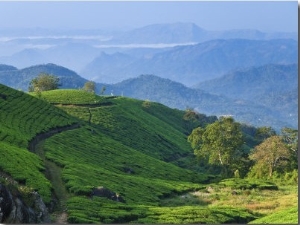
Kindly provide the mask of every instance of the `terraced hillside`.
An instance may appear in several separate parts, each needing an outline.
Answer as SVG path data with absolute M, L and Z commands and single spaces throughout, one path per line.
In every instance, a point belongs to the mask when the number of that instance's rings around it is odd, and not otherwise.
M 30 187 L 38 190 L 46 202 L 50 202 L 51 192 L 51 184 L 46 178 L 44 174 L 45 167 L 39 157 L 32 152 L 28 151 L 30 142 L 37 134 L 46 132 L 59 127 L 67 127 L 77 122 L 77 120 L 61 110 L 44 101 L 42 101 L 32 97 L 25 93 L 12 89 L 0 84 L 0 160 L 0 170 L 2 173 L 8 174 L 17 181 Z
M 43 93 L 42 97 L 53 104 L 85 122 L 80 129 L 76 129 L 64 132 L 47 139 L 44 146 L 44 157 L 62 168 L 61 173 L 64 186 L 56 186 L 56 193 L 62 193 L 66 189 L 69 194 L 66 204 L 68 208 L 68 221 L 77 223 L 120 222 L 153 222 L 165 221 L 189 222 L 212 221 L 223 220 L 214 215 L 206 219 L 197 217 L 190 219 L 191 215 L 188 211 L 202 211 L 208 214 L 214 213 L 224 215 L 223 221 L 234 220 L 231 216 L 227 218 L 221 209 L 213 209 L 194 207 L 178 212 L 181 218 L 171 218 L 175 208 L 169 207 L 161 208 L 167 212 L 165 220 L 160 219 L 158 207 L 161 199 L 172 195 L 205 188 L 205 184 L 213 177 L 206 174 L 201 174 L 180 168 L 170 163 L 192 154 L 192 150 L 186 140 L 186 136 L 196 124 L 183 119 L 185 112 L 171 109 L 156 103 L 119 97 L 106 97 L 94 96 L 88 92 L 83 98 L 77 98 L 85 92 L 78 90 L 56 90 Z M 116 202 L 104 197 L 91 197 L 95 187 L 103 187 L 118 195 L 122 202 Z M 243 222 L 255 217 L 244 210 L 238 211 L 246 213 L 240 218 Z M 202 122 L 209 122 L 213 118 L 205 117 Z
M 217 177 L 187 169 L 193 157 L 193 152 L 187 140 L 187 136 L 195 126 L 202 125 L 213 122 L 215 118 L 202 115 L 201 120 L 186 120 L 184 111 L 171 109 L 157 103 L 113 96 L 99 96 L 80 90 L 59 90 L 44 92 L 38 96 L 32 96 L 0 85 L 1 134 L 0 149 L 0 182 L 6 182 L 5 177 L 17 181 L 17 188 L 21 190 L 36 189 L 41 195 L 49 207 L 56 200 L 56 204 L 52 214 L 54 222 L 61 222 L 55 218 L 65 215 L 68 223 L 246 223 L 261 216 L 244 207 L 214 205 L 199 199 L 191 201 L 187 196 L 191 193 L 201 192 L 205 193 L 207 188 Z M 180 204 L 173 204 L 176 198 L 183 199 Z

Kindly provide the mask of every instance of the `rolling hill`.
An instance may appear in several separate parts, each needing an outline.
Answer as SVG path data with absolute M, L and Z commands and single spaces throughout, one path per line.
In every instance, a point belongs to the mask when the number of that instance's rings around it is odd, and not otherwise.
M 181 127 L 181 131 L 176 129 L 182 125 L 172 122 L 162 114 L 161 119 L 146 112 L 142 107 L 142 102 L 128 99 L 108 99 L 100 97 L 78 90 L 62 91 L 41 97 L 52 99 L 48 96 L 56 96 L 55 100 L 62 96 L 70 96 L 63 101 L 64 106 L 59 106 L 62 110 L 44 101 L 4 86 L 0 84 L 1 92 L 0 105 L 1 109 L 0 152 L 1 183 L 8 182 L 4 178 L 18 182 L 17 187 L 22 194 L 30 195 L 30 188 L 37 190 L 49 206 L 53 200 L 52 190 L 58 200 L 64 201 L 70 195 L 69 202 L 79 199 L 84 202 L 94 186 L 103 185 L 107 188 L 120 192 L 123 198 L 129 203 L 133 201 L 151 205 L 157 201 L 159 197 L 174 191 L 184 191 L 202 186 L 197 183 L 207 181 L 208 177 L 170 164 L 159 159 L 173 160 L 186 154 L 190 154 L 191 150 L 185 139 L 183 132 L 187 128 Z M 76 204 L 70 202 L 70 218 L 76 218 L 77 222 L 90 220 L 88 208 L 83 208 L 85 217 L 76 214 Z M 41 147 L 41 139 L 33 147 L 28 143 L 40 133 L 46 135 L 45 147 Z M 48 133 L 59 127 L 68 126 L 75 123 L 80 124 L 80 127 L 64 130 L 53 136 Z M 78 115 L 84 116 L 89 111 L 88 121 L 77 119 L 65 113 L 64 110 L 78 117 Z M 183 112 L 171 110 L 175 117 L 182 119 Z M 94 201 L 98 204 L 110 204 L 110 200 Z M 127 126 L 132 123 L 132 130 L 123 130 L 122 126 Z M 119 129 L 115 136 L 110 136 L 111 129 Z M 81 96 L 85 96 L 74 106 L 76 97 Z M 135 138 L 135 129 L 139 129 L 140 138 Z M 62 197 L 60 190 L 69 195 Z M 63 175 L 54 177 L 54 172 Z M 84 178 L 88 178 L 87 182 L 83 182 Z M 68 188 L 64 192 L 64 185 Z M 89 177 L 85 176 L 88 170 Z M 28 189 L 21 188 L 26 185 Z M 143 166 L 147 164 L 147 169 Z M 59 179 L 63 183 L 58 183 Z M 133 139 L 128 138 L 131 135 Z
M 277 64 L 270 64 L 257 67 L 250 67 L 246 69 L 236 70 L 226 74 L 221 77 L 200 83 L 194 86 L 195 88 L 206 91 L 213 94 L 223 95 L 235 99 L 245 99 L 253 101 L 258 98 L 265 95 L 271 94 L 276 95 L 290 91 L 294 89 L 298 86 L 298 65 L 296 64 L 283 65 Z
M 203 82 L 194 87 L 200 90 L 204 90 L 210 93 L 224 96 L 241 101 L 246 100 L 253 102 L 255 104 L 274 109 L 280 113 L 283 119 L 296 127 L 298 122 L 298 64 L 285 65 L 271 64 L 258 67 L 252 67 L 242 70 L 234 71 L 223 76 L 209 81 Z
M 202 113 L 210 115 L 233 115 L 236 120 L 256 126 L 271 126 L 278 130 L 285 126 L 290 127 L 297 127 L 297 102 L 298 98 L 296 85 L 297 83 L 297 65 L 278 65 L 274 64 L 242 70 L 234 71 L 225 77 L 223 81 L 221 77 L 219 82 L 223 83 L 224 87 L 216 88 L 218 85 L 218 79 L 207 82 L 207 87 L 202 87 L 205 91 L 195 88 L 190 88 L 180 83 L 175 82 L 169 79 L 162 78 L 152 75 L 143 75 L 114 84 L 96 84 L 96 93 L 100 93 L 101 88 L 106 87 L 106 94 L 111 94 L 121 96 L 126 96 L 142 100 L 148 99 L 152 101 L 157 101 L 170 107 L 184 110 L 187 108 L 192 108 Z M 29 67 L 19 70 L 13 66 L 2 65 L 3 70 L 0 71 L 0 82 L 16 89 L 20 89 L 27 91 L 30 80 L 37 76 L 41 72 L 52 74 L 59 77 L 62 85 L 61 88 L 74 88 L 78 89 L 82 88 L 87 80 L 81 77 L 75 72 L 63 67 L 53 64 L 46 64 Z M 237 88 L 243 85 L 238 82 L 250 83 L 243 89 L 248 91 L 241 91 L 237 94 Z M 123 61 L 132 60 L 125 55 L 121 54 L 115 57 L 125 57 Z M 261 93 L 255 97 L 244 98 L 244 95 L 249 95 Z M 216 86 L 209 90 L 210 82 Z M 109 61 L 113 61 L 117 58 L 112 57 Z M 244 74 L 242 77 L 235 74 Z M 219 89 L 227 92 L 218 92 Z M 241 96 L 237 100 L 235 96 Z M 282 105 L 286 109 L 283 112 Z M 256 77 L 261 75 L 261 79 Z M 267 93 L 272 89 L 274 91 Z M 106 57 L 105 53 L 102 57 Z M 272 84 L 269 80 L 273 80 Z
M 73 71 L 70 70 L 64 67 L 53 64 L 42 64 L 38 65 L 29 67 L 22 69 L 18 69 L 14 67 L 8 66 L 9 65 L 2 66 L 3 70 L 0 70 L 0 83 L 4 84 L 13 88 L 22 90 L 27 91 L 31 80 L 36 77 L 41 73 L 46 73 L 54 75 L 59 77 L 62 88 L 81 88 L 87 80 L 81 77 Z
M 204 113 L 208 115 L 231 115 L 238 121 L 256 126 L 270 126 L 278 130 L 285 126 L 292 127 L 297 127 L 297 120 L 295 120 L 295 116 L 298 116 L 294 106 L 297 95 L 292 95 L 295 97 L 292 103 L 288 103 L 283 97 L 282 100 L 286 102 L 287 108 L 289 108 L 288 104 L 292 104 L 289 113 L 293 113 L 294 117 L 290 120 L 291 117 L 287 116 L 280 108 L 280 104 L 278 101 L 278 107 L 274 107 L 270 104 L 262 105 L 261 103 L 242 98 L 238 99 L 232 98 L 230 96 L 214 94 L 198 89 L 189 88 L 179 83 L 152 75 L 142 75 L 137 78 L 132 78 L 116 84 L 106 86 L 109 94 L 112 89 L 115 95 L 122 95 L 143 100 L 147 99 L 151 101 L 156 101 L 173 108 L 183 109 L 192 108 L 201 113 Z M 294 85 L 294 81 L 287 81 L 292 85 Z M 259 88 L 264 89 L 263 86 L 256 86 Z

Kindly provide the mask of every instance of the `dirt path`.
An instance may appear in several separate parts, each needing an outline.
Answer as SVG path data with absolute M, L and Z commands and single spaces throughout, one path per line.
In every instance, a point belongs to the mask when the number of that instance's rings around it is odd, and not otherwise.
M 53 223 L 60 224 L 67 224 L 67 214 L 65 211 L 65 206 L 67 198 L 67 192 L 61 177 L 61 169 L 55 163 L 50 161 L 46 159 L 44 149 L 44 143 L 46 139 L 52 136 L 61 132 L 79 128 L 81 126 L 78 124 L 75 124 L 62 127 L 52 129 L 46 132 L 41 133 L 37 135 L 29 142 L 28 147 L 29 150 L 34 153 L 41 157 L 45 164 L 46 172 L 46 177 L 50 180 L 53 186 L 54 193 L 58 201 L 56 208 L 57 208 L 53 214 L 55 217 Z
M 78 124 L 71 124 L 73 125 L 69 125 L 52 129 L 48 131 L 40 133 L 33 138 L 29 143 L 28 145 L 28 149 L 32 152 L 35 152 L 35 149 L 36 147 L 39 143 L 40 142 L 56 134 L 61 132 L 70 130 L 75 129 L 80 127 L 80 125 Z

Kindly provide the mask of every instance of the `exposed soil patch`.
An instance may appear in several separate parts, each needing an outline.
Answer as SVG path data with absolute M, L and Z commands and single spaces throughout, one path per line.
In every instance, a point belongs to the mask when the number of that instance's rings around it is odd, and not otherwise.
M 55 224 L 68 224 L 67 220 L 67 216 L 68 217 L 66 212 L 62 212 L 62 213 L 57 215 L 55 222 Z

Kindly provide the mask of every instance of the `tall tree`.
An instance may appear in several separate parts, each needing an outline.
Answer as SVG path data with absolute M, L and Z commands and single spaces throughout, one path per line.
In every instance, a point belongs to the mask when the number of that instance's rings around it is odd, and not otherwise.
M 255 164 L 251 172 L 255 173 L 258 177 L 263 177 L 267 175 L 267 176 L 271 177 L 274 171 L 280 167 L 281 166 L 286 165 L 286 164 L 290 157 L 290 152 L 286 145 L 284 143 L 281 137 L 276 135 L 277 136 L 272 136 L 268 138 L 263 142 L 260 145 L 256 146 L 254 150 L 249 156 L 250 159 L 255 161 Z
M 85 91 L 95 93 L 96 85 L 96 83 L 92 81 L 88 81 L 84 84 L 83 88 Z
M 40 92 L 50 90 L 58 89 L 59 85 L 59 79 L 57 76 L 46 74 L 48 73 L 40 73 L 36 78 L 32 79 L 29 85 L 29 92 Z
M 290 162 L 290 169 L 297 169 L 298 167 L 298 130 L 286 127 L 285 127 L 281 129 L 281 134 L 283 142 L 284 142 L 291 153 Z
M 208 159 L 208 163 L 222 166 L 225 177 L 228 175 L 228 168 L 241 158 L 241 152 L 239 151 L 243 143 L 243 136 L 240 127 L 239 123 L 236 123 L 233 118 L 229 117 L 222 117 L 217 121 L 208 125 L 205 129 L 199 128 L 194 129 L 190 136 L 188 137 L 188 141 L 191 142 L 195 154 L 199 157 L 204 157 Z M 230 168 L 234 170 L 236 168 Z

